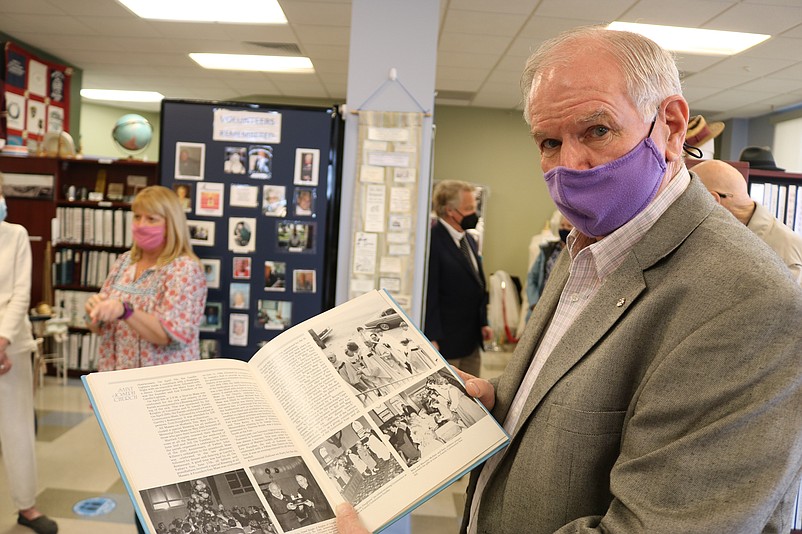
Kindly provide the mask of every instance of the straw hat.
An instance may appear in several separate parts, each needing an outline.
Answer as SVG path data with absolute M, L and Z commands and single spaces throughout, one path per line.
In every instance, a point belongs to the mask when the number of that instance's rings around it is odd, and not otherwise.
M 689 119 L 685 142 L 691 146 L 698 147 L 706 142 L 715 138 L 724 130 L 725 126 L 724 122 L 716 122 L 708 124 L 702 115 L 697 115 Z

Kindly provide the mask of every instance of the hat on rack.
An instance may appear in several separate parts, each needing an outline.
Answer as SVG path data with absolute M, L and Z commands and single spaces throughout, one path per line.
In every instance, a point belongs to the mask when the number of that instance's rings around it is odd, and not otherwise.
M 718 122 L 708 123 L 702 115 L 697 115 L 689 119 L 685 141 L 689 146 L 699 147 L 709 141 L 714 139 L 721 134 L 725 127 L 724 122 Z
M 765 170 L 784 171 L 785 169 L 777 167 L 776 165 L 770 148 L 766 146 L 762 147 L 755 146 L 751 146 L 743 149 L 738 160 L 750 163 L 750 168 L 755 169 Z

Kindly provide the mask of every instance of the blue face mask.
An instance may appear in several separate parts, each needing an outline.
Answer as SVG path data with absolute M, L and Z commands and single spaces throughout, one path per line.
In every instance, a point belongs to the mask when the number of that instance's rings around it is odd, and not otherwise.
M 5 221 L 7 214 L 7 205 L 5 199 L 5 197 L 0 196 L 0 223 L 4 221 Z

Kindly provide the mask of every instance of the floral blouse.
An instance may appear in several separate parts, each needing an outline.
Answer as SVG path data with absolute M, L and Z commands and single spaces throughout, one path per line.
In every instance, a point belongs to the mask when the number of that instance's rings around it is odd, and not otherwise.
M 200 265 L 189 257 L 181 256 L 166 265 L 148 268 L 140 275 L 139 279 L 135 279 L 135 264 L 130 261 L 130 252 L 126 252 L 117 259 L 100 292 L 108 297 L 131 303 L 134 309 L 156 315 L 171 341 L 166 346 L 156 345 L 143 339 L 124 321 L 115 321 L 101 325 L 98 355 L 98 370 L 104 371 L 142 367 L 199 359 L 199 327 L 204 310 L 207 291 L 205 275 Z

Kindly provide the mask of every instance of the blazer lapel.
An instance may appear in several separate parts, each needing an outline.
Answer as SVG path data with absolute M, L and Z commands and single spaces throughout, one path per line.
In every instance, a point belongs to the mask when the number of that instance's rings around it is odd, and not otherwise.
M 642 271 L 634 257 L 631 253 L 619 268 L 605 282 L 581 314 L 556 345 L 540 372 L 526 401 L 513 433 L 514 436 L 547 393 L 570 369 L 590 351 L 613 325 L 624 315 L 646 287 Z

